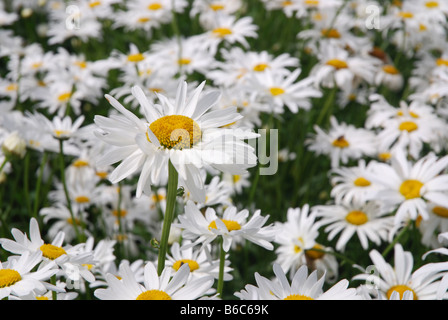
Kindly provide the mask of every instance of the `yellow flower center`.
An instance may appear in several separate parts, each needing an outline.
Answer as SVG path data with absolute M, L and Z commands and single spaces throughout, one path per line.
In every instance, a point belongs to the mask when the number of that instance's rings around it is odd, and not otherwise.
M 314 299 L 305 295 L 293 294 L 290 295 L 283 299 L 286 300 L 314 300 Z
M 127 214 L 128 213 L 127 210 L 122 209 L 120 210 L 114 210 L 112 211 L 112 215 L 116 217 L 125 217 Z
M 348 213 L 345 218 L 348 223 L 355 225 L 361 225 L 365 224 L 368 220 L 368 216 L 362 211 L 358 210 L 353 210 Z
M 405 285 L 397 285 L 392 287 L 386 292 L 388 299 L 389 299 L 394 291 L 398 292 L 400 296 L 400 300 L 401 299 L 403 298 L 403 294 L 407 291 L 411 291 L 413 294 L 413 298 L 414 300 L 418 300 L 417 296 L 413 290 L 409 287 Z
M 321 32 L 322 36 L 326 37 L 327 38 L 332 38 L 337 39 L 341 38 L 341 35 L 337 29 L 322 29 Z
M 71 95 L 71 92 L 68 92 L 64 93 L 58 96 L 58 98 L 57 98 L 59 102 L 66 102 L 70 99 Z
M 318 6 L 319 4 L 319 0 L 305 0 L 305 5 L 312 6 Z
M 396 75 L 400 73 L 396 67 L 392 65 L 386 65 L 382 67 L 382 70 L 386 73 L 394 75 Z
M 216 36 L 222 38 L 223 38 L 228 35 L 232 34 L 232 31 L 228 28 L 217 28 L 212 31 L 212 33 Z
M 233 183 L 238 183 L 236 182 L 240 181 L 241 177 L 240 175 L 233 175 L 232 177 Z
M 282 4 L 283 7 L 286 7 L 293 4 L 293 2 L 291 1 L 283 1 Z
M 436 60 L 436 64 L 439 66 L 448 66 L 448 59 L 437 58 L 439 59 Z
M 54 130 L 53 132 L 56 137 L 59 137 L 63 135 L 69 134 L 70 132 L 66 130 Z
M 20 274 L 16 270 L 10 269 L 1 269 L 0 272 L 0 288 L 8 287 L 11 286 L 16 283 L 22 279 Z
M 420 197 L 420 191 L 424 184 L 421 182 L 417 180 L 409 179 L 411 180 L 407 180 L 402 183 L 399 189 L 399 191 L 407 200 L 416 198 Z
M 199 265 L 196 261 L 188 259 L 183 259 L 176 261 L 173 265 L 173 270 L 174 268 L 177 272 L 181 266 L 186 263 L 187 263 L 189 267 L 191 272 L 195 270 L 199 269 Z
M 150 10 L 153 10 L 154 11 L 162 9 L 162 4 L 158 3 L 154 3 L 147 6 L 149 7 L 146 7 Z
M 181 65 L 187 65 L 191 63 L 191 59 L 186 58 L 182 58 L 178 60 L 178 64 Z
M 95 173 L 100 179 L 106 179 L 108 175 L 108 172 L 103 171 L 99 171 Z
M 414 14 L 410 12 L 400 12 L 399 11 L 398 16 L 404 19 L 406 19 L 413 18 L 414 16 Z
M 71 164 L 75 167 L 79 168 L 89 166 L 89 163 L 88 162 L 84 160 L 79 159 L 77 160 L 76 160 Z
M 239 230 L 241 229 L 241 225 L 237 222 L 232 220 L 228 220 L 222 219 L 221 221 L 224 223 L 228 231 Z M 217 221 L 213 221 L 209 224 L 208 228 L 209 230 L 213 229 L 217 229 L 216 222 Z
M 76 218 L 73 220 L 71 217 L 66 219 L 67 223 L 69 223 L 71 225 L 78 224 L 76 225 L 81 225 L 81 223 L 80 219 Z
M 85 69 L 87 67 L 87 63 L 84 61 L 76 61 L 74 64 L 82 69 Z
M 253 70 L 257 72 L 261 72 L 265 70 L 265 69 L 269 67 L 269 65 L 264 63 L 262 63 L 255 65 L 253 68 Z
M 323 248 L 321 245 L 317 244 L 315 244 L 312 249 L 309 249 L 305 251 L 305 253 L 306 257 L 312 260 L 315 260 L 320 259 L 326 254 L 323 252 Z
M 349 147 L 350 144 L 349 143 L 345 138 L 344 136 L 340 136 L 332 142 L 332 145 L 339 148 L 344 148 Z
M 391 157 L 391 153 L 387 152 L 383 152 L 378 154 L 378 158 L 383 161 L 386 161 L 390 159 Z
M 435 206 L 432 210 L 433 213 L 443 218 L 448 218 L 448 208 L 440 206 Z
M 340 69 L 344 69 L 348 68 L 348 64 L 344 61 L 339 59 L 331 59 L 327 61 L 326 64 L 335 68 L 338 70 Z
M 88 203 L 90 202 L 90 198 L 86 196 L 77 196 L 75 199 L 76 202 L 79 203 Z
M 165 292 L 160 290 L 154 289 L 153 290 L 149 290 L 141 293 L 136 299 L 137 300 L 172 300 L 172 298 Z
M 159 141 L 162 146 L 168 149 L 176 148 L 177 149 L 190 148 L 195 144 L 200 141 L 202 134 L 200 127 L 194 120 L 188 117 L 180 115 L 169 115 L 158 119 L 150 124 L 149 128 Z M 150 141 L 148 134 L 147 136 L 148 141 Z
M 93 1 L 95 2 L 90 2 L 89 5 L 90 8 L 93 8 L 101 4 L 101 1 Z
M 35 296 L 36 300 L 49 300 L 49 298 L 45 296 L 36 296 L 36 298 Z
M 66 252 L 63 248 L 49 244 L 43 244 L 40 248 L 43 254 L 43 256 L 51 260 L 54 260 L 63 255 L 67 253 Z
M 271 87 L 269 90 L 272 96 L 277 96 L 285 93 L 285 90 L 279 87 Z
M 418 125 L 414 122 L 410 121 L 403 121 L 399 126 L 399 130 L 403 131 L 407 131 L 410 132 L 414 131 L 418 129 Z
M 145 59 L 144 55 L 141 53 L 135 53 L 137 54 L 132 54 L 128 55 L 127 60 L 131 62 L 139 62 Z
M 33 69 L 37 69 L 39 68 L 44 64 L 41 62 L 35 62 L 37 63 L 33 63 L 32 66 Z
M 17 91 L 18 87 L 17 84 L 11 84 L 6 87 L 6 91 L 12 92 L 10 91 Z
M 363 177 L 359 177 L 354 181 L 354 185 L 360 187 L 366 187 L 371 185 L 371 182 Z
M 210 6 L 210 10 L 211 9 L 214 11 L 219 11 L 224 9 L 225 7 L 224 5 L 220 4 L 211 4 Z
M 439 5 L 440 4 L 436 1 L 429 1 L 425 3 L 425 6 L 428 8 L 437 8 Z
M 150 19 L 149 17 L 141 17 L 136 21 L 140 23 L 145 23 L 151 20 Z

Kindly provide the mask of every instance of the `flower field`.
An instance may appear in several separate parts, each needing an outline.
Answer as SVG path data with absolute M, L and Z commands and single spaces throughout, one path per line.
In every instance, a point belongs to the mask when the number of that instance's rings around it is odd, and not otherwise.
M 448 3 L 443 0 L 124 0 L 13 0 L 0 1 L 0 300 L 442 300 L 448 297 Z

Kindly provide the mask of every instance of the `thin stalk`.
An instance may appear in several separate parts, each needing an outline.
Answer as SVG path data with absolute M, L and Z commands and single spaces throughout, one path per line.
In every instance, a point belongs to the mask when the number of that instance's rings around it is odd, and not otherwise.
M 81 236 L 79 232 L 75 217 L 73 211 L 71 203 L 71 201 L 66 182 L 65 173 L 65 168 L 66 170 L 64 158 L 63 143 L 63 139 L 59 139 L 60 153 L 60 161 L 61 179 L 67 203 L 67 206 L 69 210 L 77 238 L 79 242 L 83 242 L 81 240 Z
M 158 257 L 158 273 L 160 276 L 165 266 L 166 255 L 168 246 L 169 235 L 172 222 L 174 218 L 174 214 L 176 201 L 178 180 L 178 173 L 172 163 L 169 160 L 168 171 L 168 182 L 167 191 L 166 208 L 163 222 L 162 233 L 159 252 Z
M 224 281 L 224 270 L 226 257 L 226 253 L 224 250 L 223 245 L 224 241 L 221 238 L 220 253 L 219 272 L 217 288 L 217 293 L 220 298 L 222 298 L 223 289 Z
M 47 160 L 47 152 L 44 151 L 43 154 L 41 165 L 40 165 L 38 178 L 36 186 L 36 192 L 34 206 L 33 211 L 33 215 L 36 219 L 38 216 L 39 200 L 40 192 L 42 181 L 44 168 Z
M 338 88 L 335 83 L 334 86 L 331 90 L 319 115 L 319 116 L 316 121 L 316 125 L 318 126 L 322 126 L 322 122 L 323 122 L 326 117 L 327 119 L 327 117 L 332 105 L 334 104 L 335 97 L 338 90 Z
M 385 249 L 382 254 L 383 257 L 386 257 L 389 252 L 393 249 L 395 245 L 409 229 L 411 225 L 411 223 L 408 223 Z
M 30 193 L 29 184 L 29 175 L 30 157 L 30 153 L 31 152 L 27 151 L 25 156 L 25 160 L 24 179 L 25 199 L 26 204 L 27 208 L 29 214 L 31 214 L 31 203 L 30 196 L 29 191 Z

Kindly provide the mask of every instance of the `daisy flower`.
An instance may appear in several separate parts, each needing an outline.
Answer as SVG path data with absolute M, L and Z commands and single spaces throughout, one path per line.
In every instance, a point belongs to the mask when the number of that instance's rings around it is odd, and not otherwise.
M 255 278 L 257 283 L 258 295 L 261 300 L 361 300 L 361 296 L 358 295 L 356 289 L 348 287 L 350 283 L 345 279 L 341 280 L 325 292 L 323 288 L 325 280 L 325 275 L 318 279 L 316 270 L 308 274 L 307 266 L 300 267 L 294 275 L 290 283 L 279 264 L 274 264 L 273 269 L 276 279 L 270 280 L 255 272 Z
M 328 235 L 328 240 L 332 240 L 339 234 L 339 238 L 336 244 L 336 250 L 340 251 L 344 251 L 347 244 L 355 233 L 363 248 L 366 249 L 369 247 L 369 241 L 379 245 L 388 239 L 389 232 L 394 225 L 393 217 L 389 215 L 391 210 L 378 202 L 370 201 L 366 203 L 337 204 L 333 205 L 321 205 L 313 207 L 322 225 L 326 226 L 325 231 Z
M 221 219 L 212 207 L 207 208 L 204 215 L 192 201 L 188 201 L 185 207 L 185 213 L 178 217 L 180 223 L 178 227 L 184 229 L 182 234 L 184 238 L 193 241 L 191 245 L 201 244 L 203 246 L 208 244 L 221 235 L 223 242 L 223 248 L 225 252 L 229 251 L 233 241 L 239 241 L 243 239 L 250 241 L 268 250 L 272 250 L 273 246 L 271 242 L 273 240 L 275 229 L 270 225 L 263 227 L 269 217 L 262 217 L 259 209 L 249 219 L 249 211 L 245 209 L 238 212 L 236 207 L 230 206 L 225 209 Z
M 342 164 L 347 164 L 349 160 L 358 160 L 364 156 L 373 156 L 376 152 L 375 135 L 373 132 L 363 128 L 357 128 L 351 124 L 339 123 L 334 116 L 331 116 L 330 121 L 331 126 L 327 133 L 317 125 L 314 126 L 316 133 L 308 139 L 307 138 L 308 149 L 318 154 L 323 154 L 329 156 L 331 160 L 331 167 L 334 168 L 338 167 Z
M 301 208 L 289 208 L 287 212 L 287 220 L 283 223 L 278 222 L 276 225 L 277 230 L 275 240 L 275 242 L 279 245 L 276 251 L 277 256 L 276 261 L 282 268 L 285 272 L 289 272 L 292 276 L 301 265 L 305 265 L 307 262 L 306 252 L 311 249 L 316 245 L 316 240 L 319 234 L 320 225 L 316 221 L 316 215 L 314 212 L 310 212 L 308 203 Z
M 427 220 L 420 220 L 418 227 L 421 232 L 422 236 L 421 242 L 429 247 L 435 248 L 441 246 L 438 235 L 440 233 L 444 233 L 448 232 L 448 207 L 439 206 L 429 201 L 427 204 L 428 210 L 427 210 L 429 217 Z M 446 196 L 448 197 L 448 193 Z
M 144 284 L 138 283 L 133 273 L 128 264 L 121 264 L 120 267 L 121 280 L 111 273 L 105 277 L 109 288 L 103 289 L 96 289 L 94 295 L 101 300 L 194 300 L 203 296 L 212 286 L 214 281 L 212 277 L 202 277 L 195 280 L 189 281 L 190 269 L 188 264 L 182 265 L 177 272 L 172 275 L 172 267 L 165 268 L 159 277 L 156 269 L 152 262 L 148 262 L 145 266 L 144 271 Z
M 374 182 L 369 178 L 372 173 L 375 162 L 371 161 L 366 164 L 365 159 L 360 159 L 357 165 L 348 167 L 345 166 L 332 169 L 330 173 L 331 175 L 330 179 L 333 186 L 330 194 L 335 200 L 338 203 L 342 202 L 349 203 L 353 201 L 358 202 L 364 202 L 373 199 L 378 191 L 381 189 L 381 186 Z
M 256 164 L 256 157 L 252 148 L 241 139 L 256 138 L 257 134 L 243 131 L 227 130 L 221 126 L 237 121 L 241 117 L 234 108 L 207 112 L 217 101 L 219 97 L 219 92 L 215 91 L 209 93 L 199 99 L 205 82 L 198 86 L 187 101 L 187 86 L 186 82 L 181 82 L 174 102 L 159 93 L 160 105 L 152 105 L 139 87 L 133 87 L 133 95 L 139 102 L 145 115 L 145 120 L 140 119 L 111 96 L 106 95 L 107 100 L 123 115 L 107 117 L 95 116 L 95 121 L 99 128 L 97 136 L 114 147 L 105 153 L 98 161 L 98 165 L 107 165 L 122 161 L 108 177 L 111 182 L 116 183 L 141 170 L 137 185 L 137 197 L 141 196 L 142 192 L 148 193 L 152 185 L 159 185 L 168 174 L 168 162 L 172 163 L 184 184 L 192 194 L 193 198 L 199 202 L 205 202 L 205 191 L 201 175 L 200 167 L 210 166 L 220 171 L 242 174 L 246 172 L 248 168 Z
M 186 248 L 182 248 L 179 242 L 175 242 L 171 247 L 171 254 L 167 256 L 166 266 L 171 266 L 175 272 L 184 264 L 188 264 L 190 268 L 191 277 L 198 278 L 205 276 L 212 276 L 216 279 L 218 279 L 219 273 L 219 260 L 213 260 L 210 254 L 210 247 L 208 246 L 196 249 L 187 245 L 191 242 L 187 239 L 184 244 Z M 233 269 L 229 267 L 230 262 L 226 259 L 225 263 L 226 263 L 224 274 L 224 281 L 229 281 L 233 279 L 233 277 L 230 273 Z
M 35 271 L 34 268 L 39 265 L 42 260 L 42 252 L 26 252 L 19 257 L 12 257 L 6 262 L 0 263 L 0 300 L 11 295 L 20 296 L 27 295 L 35 289 L 45 291 L 46 289 L 46 284 L 44 281 L 48 280 L 59 271 L 58 270 L 54 262 L 40 267 Z
M 438 158 L 435 154 L 431 153 L 413 163 L 407 160 L 404 152 L 397 152 L 391 160 L 391 164 L 385 163 L 378 163 L 375 167 L 375 171 L 371 179 L 382 185 L 382 190 L 378 192 L 377 199 L 381 199 L 393 206 L 397 207 L 395 215 L 395 223 L 397 224 L 408 219 L 416 220 L 419 215 L 425 220 L 429 219 L 427 204 L 428 200 L 439 206 L 448 208 L 448 175 L 443 173 L 446 169 L 448 165 L 448 156 Z
M 414 271 L 414 261 L 412 253 L 404 250 L 400 243 L 394 246 L 394 266 L 388 263 L 378 251 L 372 250 L 369 255 L 376 269 L 375 274 L 369 273 L 356 275 L 352 280 L 365 280 L 374 284 L 371 289 L 371 295 L 378 294 L 380 299 L 389 299 L 394 291 L 398 292 L 402 298 L 404 292 L 411 291 L 414 300 L 435 300 L 443 272 L 446 272 L 446 265 L 443 263 L 426 264 Z

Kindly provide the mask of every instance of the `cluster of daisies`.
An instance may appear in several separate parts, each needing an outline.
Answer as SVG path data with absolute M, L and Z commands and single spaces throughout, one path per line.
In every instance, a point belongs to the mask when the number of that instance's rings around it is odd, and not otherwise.
M 19 0 L 0 2 L 0 59 L 5 62 L 0 81 L 0 181 L 2 185 L 1 226 L 12 233 L 0 239 L 5 261 L 0 262 L 0 299 L 33 299 L 178 300 L 234 298 L 251 300 L 374 299 L 446 299 L 448 284 L 447 250 L 448 236 L 448 90 L 448 49 L 446 41 L 448 6 L 441 0 L 372 1 L 366 0 L 221 1 L 217 0 L 118 0 L 39 1 Z M 328 201 L 289 208 L 278 222 L 255 203 L 246 208 L 235 200 L 256 185 L 250 170 L 259 164 L 257 145 L 266 117 L 285 123 L 310 113 L 317 116 L 300 148 L 329 163 L 328 179 L 332 189 Z M 300 24 L 292 51 L 278 52 L 269 47 L 260 50 L 250 46 L 263 37 L 253 15 L 260 12 Z M 236 278 L 231 260 L 237 249 L 251 244 L 276 255 L 272 262 L 260 257 L 260 264 L 270 264 L 271 275 L 257 273 L 236 291 L 226 296 L 222 287 Z M 11 226 L 14 209 L 7 206 L 8 186 L 23 169 L 27 232 Z M 398 241 L 405 233 L 418 231 L 425 254 L 418 257 Z M 369 257 L 371 265 L 360 265 L 346 255 L 347 247 L 359 243 L 360 255 Z M 34 29 L 35 42 L 19 34 L 19 26 L 36 17 Z M 110 33 L 123 41 L 119 49 L 113 46 L 103 58 L 88 58 L 113 43 Z M 278 150 L 283 161 L 293 160 L 296 150 Z M 352 105 L 359 105 L 360 117 L 345 117 Z M 185 18 L 200 32 L 183 32 Z M 341 277 L 341 268 L 352 268 L 353 278 Z M 39 162 L 34 172 L 28 170 L 33 159 Z M 402 70 L 403 60 L 415 64 Z M 295 159 L 297 166 L 305 165 L 300 157 Z M 265 39 L 272 47 L 277 39 Z M 362 123 L 343 120 L 361 118 Z M 37 188 L 30 194 L 29 183 Z

